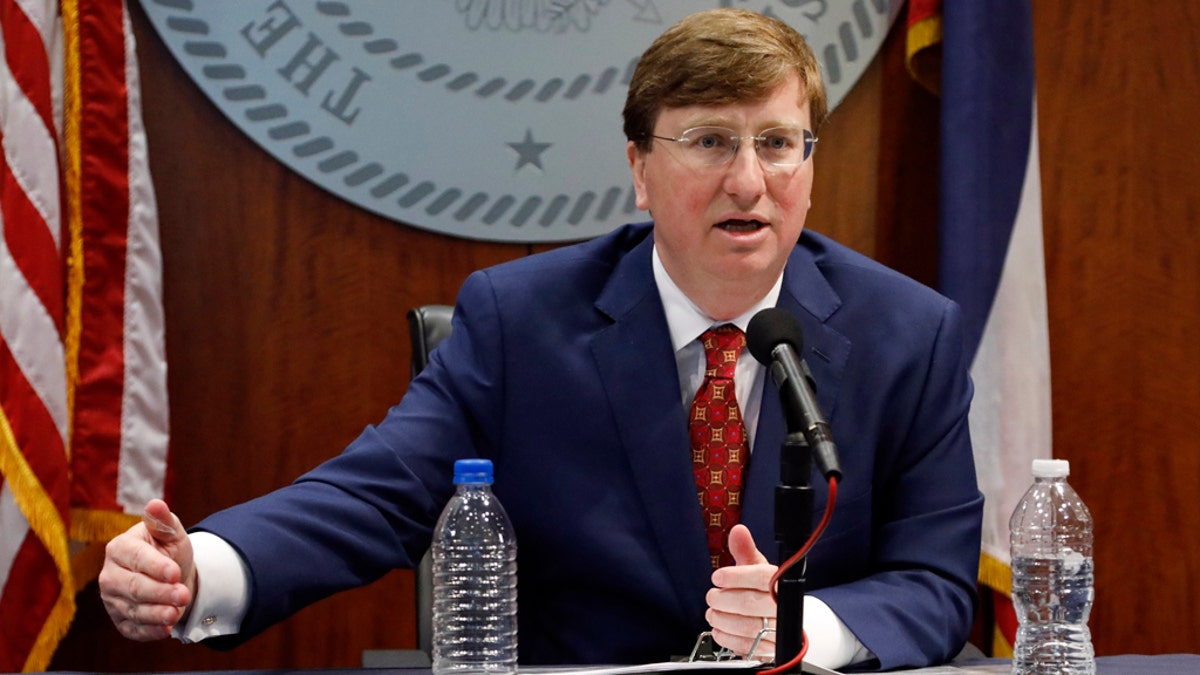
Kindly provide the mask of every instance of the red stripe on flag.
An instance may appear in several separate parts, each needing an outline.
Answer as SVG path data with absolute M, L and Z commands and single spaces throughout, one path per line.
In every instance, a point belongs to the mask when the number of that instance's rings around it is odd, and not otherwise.
M 0 218 L 10 226 L 2 227 L 5 241 L 18 268 L 57 327 L 60 341 L 63 330 L 64 287 L 61 271 L 61 255 L 53 238 L 41 215 L 17 180 L 5 157 L 0 152 Z M 0 144 L 4 139 L 4 133 L 0 129 Z
M 55 129 L 49 84 L 51 80 L 49 62 L 41 34 L 14 0 L 0 0 L 0 27 L 3 31 L 6 62 L 14 80 L 32 104 L 46 129 Z
M 31 530 L 26 536 L 15 558 L 9 575 L 10 583 L 6 584 L 0 597 L 0 623 L 3 627 L 3 642 L 0 646 L 0 672 L 19 672 L 25 669 L 27 656 L 32 650 L 42 630 L 45 620 L 55 605 L 60 591 L 60 583 L 53 558 Z
M 906 22 L 906 27 L 910 27 L 924 20 L 939 17 L 941 13 L 942 0 L 909 0 L 909 4 Z
M 1000 638 L 1006 641 L 1007 652 L 1011 653 L 1012 648 L 1015 644 L 1015 640 L 1018 622 L 1011 597 L 1007 594 L 997 591 L 993 591 L 993 607 L 996 626 Z
M 0 339 L 0 406 L 8 420 L 18 447 L 22 449 L 25 462 L 39 481 L 61 516 L 65 521 L 69 509 L 66 486 L 69 479 L 65 459 L 65 451 L 60 434 L 50 414 L 16 362 L 8 344 Z
M 121 11 L 113 11 L 113 3 L 81 2 L 79 12 L 80 83 L 81 117 L 79 130 L 81 159 L 81 212 L 85 275 L 81 304 L 81 327 L 72 452 L 72 472 L 81 478 L 72 484 L 72 502 L 76 507 L 120 511 L 116 493 L 122 434 L 122 413 L 126 364 L 124 351 L 126 262 L 129 217 L 128 146 L 129 130 L 125 75 L 125 34 Z

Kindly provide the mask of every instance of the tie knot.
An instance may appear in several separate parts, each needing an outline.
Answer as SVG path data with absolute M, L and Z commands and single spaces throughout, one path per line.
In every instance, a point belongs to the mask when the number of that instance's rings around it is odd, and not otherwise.
M 706 377 L 714 377 L 732 379 L 737 360 L 745 345 L 745 336 L 741 329 L 732 324 L 725 324 L 708 330 L 700 336 L 700 340 L 705 349 L 706 361 Z

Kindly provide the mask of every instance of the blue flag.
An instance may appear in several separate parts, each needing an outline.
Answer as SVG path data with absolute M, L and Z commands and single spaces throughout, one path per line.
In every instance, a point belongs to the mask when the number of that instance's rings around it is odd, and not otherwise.
M 1034 106 L 1034 73 L 1030 0 L 973 0 L 945 3 L 943 13 L 943 58 L 942 71 L 939 283 L 943 292 L 963 306 L 970 354 L 978 347 L 997 289 L 1014 226 L 1029 157 Z
M 1010 602 L 1009 516 L 1031 479 L 1030 461 L 1051 456 L 1049 357 L 1041 211 L 1030 0 L 951 0 L 943 5 L 939 277 L 940 290 L 962 305 L 975 394 L 969 419 L 979 481 L 986 498 L 979 579 L 996 593 L 994 655 L 1009 656 L 1015 627 Z

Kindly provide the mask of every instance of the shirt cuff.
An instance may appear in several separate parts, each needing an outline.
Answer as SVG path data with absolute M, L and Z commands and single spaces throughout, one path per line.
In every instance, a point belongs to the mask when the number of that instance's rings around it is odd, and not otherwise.
M 188 535 L 192 545 L 197 578 L 197 586 L 187 620 L 184 624 L 177 624 L 172 630 L 172 636 L 184 643 L 197 642 L 207 638 L 238 633 L 249 604 L 249 575 L 245 563 L 233 547 L 218 536 L 205 532 L 196 532 Z
M 873 654 L 868 650 L 825 603 L 815 596 L 805 595 L 803 604 L 804 628 L 808 643 L 808 649 L 803 661 L 829 669 L 837 669 L 874 658 Z

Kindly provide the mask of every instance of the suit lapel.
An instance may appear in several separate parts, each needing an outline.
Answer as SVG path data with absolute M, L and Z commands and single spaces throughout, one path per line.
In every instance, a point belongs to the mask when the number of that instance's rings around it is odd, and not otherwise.
M 711 573 L 692 473 L 685 412 L 680 400 L 678 376 L 662 304 L 655 286 L 651 264 L 652 236 L 621 259 L 595 306 L 613 321 L 592 339 L 592 350 L 631 469 L 634 482 L 684 611 L 693 616 L 704 611 L 704 596 L 694 590 L 708 586 Z M 817 384 L 817 399 L 831 424 L 844 371 L 851 349 L 849 339 L 826 324 L 842 302 L 817 267 L 811 252 L 799 245 L 790 256 L 778 304 L 799 319 L 805 335 L 804 357 Z M 779 453 L 786 431 L 778 394 L 768 375 L 765 382 L 753 456 L 747 479 L 742 519 L 755 535 L 758 546 L 774 563 L 777 553 L 774 543 L 774 490 L 779 474 Z M 816 500 L 814 517 L 822 511 L 828 491 L 815 474 Z
M 702 613 L 705 603 L 703 595 L 694 589 L 707 587 L 711 573 L 691 466 L 685 414 L 680 398 L 678 374 L 662 304 L 654 282 L 651 262 L 652 236 L 648 238 L 620 261 L 609 283 L 595 305 L 614 321 L 609 327 L 597 333 L 592 342 L 592 350 L 633 475 L 633 480 L 675 587 L 677 596 L 688 617 Z
M 820 271 L 810 251 L 798 245 L 789 258 L 777 306 L 788 311 L 800 321 L 804 336 L 803 357 L 813 374 L 818 402 L 830 424 L 838 412 L 835 406 L 852 345 L 846 337 L 828 325 L 827 321 L 841 305 L 841 300 Z M 765 382 L 750 469 L 748 473 L 742 521 L 753 531 L 759 549 L 773 562 L 778 562 L 774 536 L 774 489 L 779 479 L 780 447 L 786 435 L 786 428 L 778 391 L 768 372 Z M 828 490 L 814 470 L 811 485 L 816 488 L 814 518 L 823 510 Z

